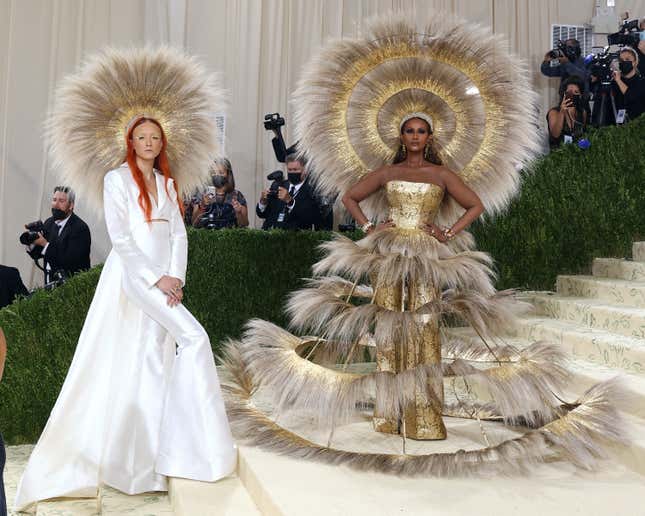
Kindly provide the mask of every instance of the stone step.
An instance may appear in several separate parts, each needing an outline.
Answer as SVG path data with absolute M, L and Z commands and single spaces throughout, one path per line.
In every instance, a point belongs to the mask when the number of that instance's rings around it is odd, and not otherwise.
M 609 258 L 597 258 L 593 260 L 592 271 L 593 276 L 609 278 L 613 278 L 636 281 L 645 281 L 645 261 L 632 261 L 623 259 Z
M 564 296 L 592 298 L 606 301 L 611 304 L 645 308 L 645 281 L 639 282 L 628 280 L 587 276 L 560 275 L 557 279 L 557 293 Z
M 36 516 L 96 516 L 101 514 L 101 504 L 100 497 L 95 498 L 87 498 L 83 499 L 79 498 L 61 498 L 37 503 Z
M 603 516 L 610 514 L 643 514 L 643 476 L 629 466 L 637 467 L 641 456 L 628 450 L 624 451 L 626 464 L 612 460 L 599 463 L 595 472 L 581 471 L 566 463 L 530 465 L 530 474 L 517 476 L 497 475 L 446 478 L 436 477 L 407 478 L 357 471 L 350 468 L 317 463 L 310 460 L 301 460 L 252 447 L 240 447 L 240 461 L 253 479 L 254 487 L 248 487 L 263 514 L 290 516 L 390 515 L 459 516 L 466 514 L 478 514 L 488 516 L 517 516 L 569 515 Z M 448 441 L 427 443 L 428 452 L 442 451 L 458 429 L 448 428 Z M 353 442 L 347 444 L 348 449 L 362 447 L 364 435 L 356 433 Z M 368 439 L 376 440 L 379 436 L 367 435 Z M 437 493 L 441 493 L 441 502 L 437 498 Z M 476 427 L 477 421 L 470 421 Z
M 128 495 L 109 487 L 105 486 L 101 488 L 101 516 L 118 516 L 127 515 L 145 516 L 149 515 L 160 516 L 172 516 L 174 513 L 170 503 L 170 500 L 166 492 L 152 492 L 134 495 Z
M 174 513 L 178 516 L 194 516 L 198 515 L 211 516 L 257 516 L 261 514 L 240 479 L 234 475 L 212 483 L 176 478 L 171 478 L 169 484 L 169 494 Z
M 645 338 L 645 308 L 613 305 L 601 300 L 565 297 L 557 294 L 547 293 L 534 293 L 528 297 L 535 310 L 534 315 L 543 315 L 618 334 L 636 338 Z
M 526 317 L 518 320 L 516 327 L 511 331 L 514 336 L 526 338 L 532 341 L 545 340 L 559 344 L 565 351 L 575 358 L 636 374 L 645 374 L 645 339 L 630 337 L 592 328 L 563 320 L 541 317 Z
M 632 248 L 632 259 L 635 261 L 645 262 L 645 242 L 634 242 Z

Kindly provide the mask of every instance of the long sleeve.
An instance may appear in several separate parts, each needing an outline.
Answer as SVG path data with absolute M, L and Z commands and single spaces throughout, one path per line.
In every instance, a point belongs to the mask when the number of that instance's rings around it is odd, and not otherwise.
M 114 249 L 123 262 L 126 273 L 132 277 L 138 277 L 151 288 L 165 273 L 148 258 L 137 245 L 131 233 L 129 225 L 126 188 L 120 176 L 116 171 L 106 175 L 104 181 L 104 204 L 106 225 Z
M 170 223 L 171 251 L 171 257 L 168 275 L 180 279 L 184 285 L 187 266 L 187 235 L 184 222 L 179 209 L 177 194 L 171 181 L 168 185 L 168 191 L 170 192 L 173 203 L 172 211 L 173 213 Z

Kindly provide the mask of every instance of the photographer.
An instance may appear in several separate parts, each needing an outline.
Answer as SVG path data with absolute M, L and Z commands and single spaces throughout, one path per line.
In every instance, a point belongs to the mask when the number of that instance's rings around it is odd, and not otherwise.
M 218 229 L 236 227 L 247 227 L 249 223 L 247 203 L 242 193 L 235 189 L 235 179 L 230 161 L 225 158 L 215 160 L 211 178 L 213 186 L 208 188 L 199 201 L 193 205 L 192 214 L 192 225 L 197 228 Z
M 557 48 L 546 53 L 540 69 L 542 74 L 549 77 L 561 77 L 560 87 L 568 77 L 573 76 L 581 77 L 583 85 L 582 92 L 586 94 L 588 86 L 589 73 L 582 57 L 580 43 L 575 39 L 568 39 L 564 42 L 559 42 Z
M 61 275 L 65 277 L 82 270 L 90 269 L 90 255 L 91 237 L 89 228 L 85 222 L 73 213 L 75 201 L 75 193 L 70 187 L 58 186 L 54 189 L 51 206 L 52 216 L 45 221 L 41 228 L 39 223 L 29 224 L 25 226 L 29 231 L 21 235 L 21 242 L 29 245 L 28 253 L 36 262 L 40 257 L 44 258 L 45 285 Z
M 637 51 L 630 47 L 625 47 L 620 51 L 619 58 L 619 70 L 614 70 L 613 75 L 612 93 L 614 94 L 616 109 L 620 111 L 624 109 L 629 120 L 632 120 L 645 112 L 645 78 L 639 74 L 638 69 L 639 59 Z
M 560 101 L 558 106 L 550 109 L 547 115 L 547 120 L 549 135 L 549 145 L 552 150 L 558 147 L 563 143 L 570 143 L 579 139 L 586 130 L 588 115 L 585 102 L 582 94 L 584 87 L 582 80 L 576 76 L 571 76 L 564 81 L 560 88 Z
M 320 204 L 314 195 L 310 186 L 306 181 L 306 175 L 304 159 L 294 154 L 288 154 L 285 160 L 287 168 L 287 182 L 277 177 L 275 172 L 269 176 L 275 181 L 270 188 L 262 191 L 261 197 L 256 207 L 256 215 L 265 220 L 261 229 L 266 230 L 277 228 L 294 230 L 299 229 L 320 229 L 322 220 Z

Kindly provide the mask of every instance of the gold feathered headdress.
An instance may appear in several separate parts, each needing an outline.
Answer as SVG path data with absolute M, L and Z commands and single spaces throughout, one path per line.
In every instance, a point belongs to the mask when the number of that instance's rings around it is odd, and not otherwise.
M 479 195 L 488 211 L 501 210 L 517 191 L 520 183 L 519 168 L 538 150 L 536 95 L 530 87 L 529 75 L 522 60 L 510 53 L 506 41 L 484 28 L 436 11 L 422 34 L 417 33 L 412 15 L 388 15 L 373 21 L 362 38 L 329 43 L 306 67 L 294 97 L 296 131 L 300 149 L 311 162 L 316 186 L 327 195 L 342 193 L 367 172 L 392 161 L 399 145 L 401 120 L 412 113 L 422 113 L 433 121 L 434 140 L 443 163 L 454 171 Z M 443 210 L 444 221 L 457 215 L 446 205 Z
M 218 130 L 215 115 L 224 111 L 225 104 L 223 91 L 214 75 L 210 74 L 192 57 L 172 48 L 162 47 L 123 50 L 107 48 L 89 58 L 77 73 L 65 78 L 56 91 L 54 106 L 46 125 L 49 147 L 54 165 L 61 175 L 63 182 L 75 188 L 81 196 L 88 199 L 88 204 L 99 211 L 102 207 L 103 176 L 110 170 L 122 164 L 126 155 L 125 136 L 128 124 L 142 115 L 153 118 L 160 123 L 167 137 L 167 154 L 172 173 L 180 188 L 180 193 L 190 192 L 207 180 L 212 159 L 218 155 Z

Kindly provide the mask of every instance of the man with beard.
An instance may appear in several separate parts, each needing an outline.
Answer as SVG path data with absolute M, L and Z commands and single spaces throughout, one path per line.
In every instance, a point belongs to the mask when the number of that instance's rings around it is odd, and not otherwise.
M 75 201 L 75 193 L 70 187 L 58 186 L 54 190 L 52 201 L 52 216 L 44 222 L 44 230 L 34 242 L 29 252 L 30 256 L 36 260 L 42 256 L 45 263 L 45 285 L 55 279 L 57 273 L 62 272 L 65 277 L 82 270 L 90 269 L 90 255 L 91 237 L 89 228 L 83 220 L 73 213 Z

